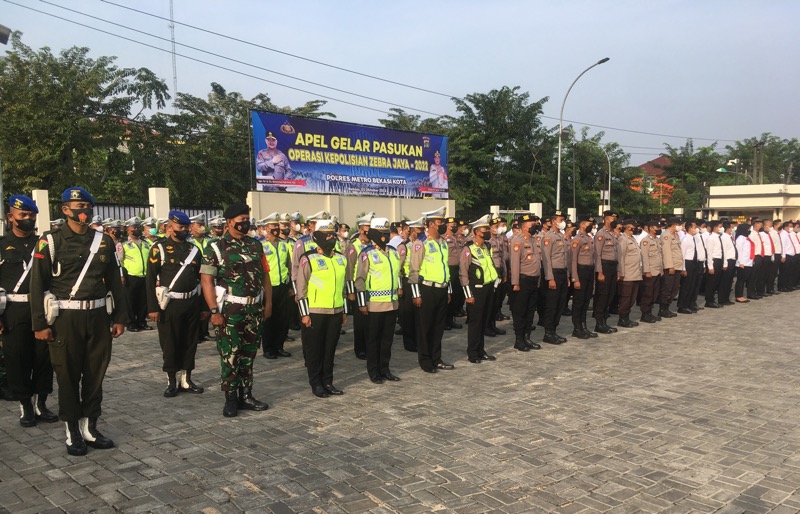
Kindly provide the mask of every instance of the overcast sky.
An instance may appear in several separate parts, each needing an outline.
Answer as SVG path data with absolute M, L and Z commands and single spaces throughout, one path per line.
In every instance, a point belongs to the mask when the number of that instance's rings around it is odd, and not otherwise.
M 338 1 L 174 0 L 174 20 L 319 61 L 457 97 L 507 86 L 519 86 L 535 100 L 550 97 L 544 108 L 547 125 L 557 125 L 561 103 L 571 82 L 588 66 L 606 56 L 612 60 L 589 71 L 574 87 L 566 104 L 564 119 L 624 129 L 680 136 L 676 138 L 607 130 L 603 141 L 617 141 L 631 154 L 631 164 L 637 165 L 657 156 L 664 143 L 680 145 L 693 136 L 697 146 L 719 141 L 718 149 L 733 141 L 770 132 L 783 138 L 798 137 L 800 66 L 800 1 L 673 0 L 475 1 L 470 0 Z M 369 79 L 176 25 L 176 41 L 269 69 L 339 89 L 438 114 L 455 114 L 452 101 L 447 97 Z M 73 46 L 89 46 L 93 56 L 116 55 L 119 67 L 148 67 L 172 86 L 172 55 L 3 2 L 0 23 L 23 32 L 23 42 L 35 48 L 49 46 L 54 52 Z M 206 97 L 212 80 L 249 98 L 264 91 L 280 106 L 297 106 L 324 95 L 385 111 L 392 106 L 312 85 L 177 46 L 178 52 L 314 93 L 304 93 L 177 57 L 178 91 Z M 166 49 L 169 43 L 60 9 L 54 3 L 169 39 L 169 23 L 96 0 L 13 0 L 18 3 Z M 341 120 L 376 125 L 382 113 L 330 100 L 326 108 Z M 110 0 L 169 18 L 169 0 Z

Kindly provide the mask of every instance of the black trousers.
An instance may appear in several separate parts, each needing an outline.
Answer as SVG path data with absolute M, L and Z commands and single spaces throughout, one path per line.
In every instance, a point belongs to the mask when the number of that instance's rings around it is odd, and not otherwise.
M 417 345 L 418 361 L 421 368 L 426 369 L 432 369 L 442 362 L 442 339 L 447 316 L 448 302 L 448 289 L 419 284 L 422 306 L 417 309 L 417 320 L 418 332 Z
M 795 256 L 791 255 L 786 255 L 783 261 L 779 263 L 778 288 L 781 291 L 788 291 L 792 288 L 794 283 L 793 276 L 794 272 Z
M 776 280 L 778 273 L 779 269 L 780 259 L 773 255 L 769 257 L 764 257 L 767 261 L 766 272 L 766 281 L 765 288 L 766 292 L 770 293 L 774 293 Z
M 586 322 L 589 305 L 593 296 L 595 272 L 592 265 L 577 265 L 578 277 L 580 284 L 580 289 L 574 289 L 573 295 L 572 312 L 572 321 L 575 328 L 580 328 Z
M 417 312 L 413 304 L 411 288 L 407 278 L 403 277 L 402 282 L 404 294 L 400 299 L 399 315 L 400 323 L 402 329 L 403 345 L 406 350 L 416 352 L 417 350 L 417 328 L 416 318 Z
M 466 303 L 468 332 L 467 339 L 467 354 L 468 358 L 479 358 L 485 354 L 484 339 L 484 327 L 486 326 L 493 307 L 493 286 L 491 283 L 480 287 L 472 287 L 474 303 Z
M 727 259 L 727 269 L 723 269 L 718 290 L 719 302 L 730 302 L 730 297 L 733 286 L 733 282 L 736 271 L 735 259 Z
M 146 281 L 145 277 L 140 277 L 128 275 L 126 277 L 127 285 L 125 290 L 127 295 L 131 325 L 139 326 L 146 324 L 147 311 L 146 288 Z
M 723 262 L 721 258 L 717 259 L 713 259 L 713 266 L 714 274 L 706 273 L 705 303 L 715 303 L 715 296 L 720 292 L 719 289 L 722 279 L 723 271 Z M 723 295 L 719 294 L 720 302 Z
M 663 310 L 668 310 L 678 290 L 681 278 L 681 270 L 674 270 L 674 273 L 672 274 L 665 270 L 661 280 L 661 288 L 659 298 L 660 308 Z
M 465 299 L 459 276 L 460 271 L 458 265 L 451 266 L 449 268 L 451 288 L 453 292 L 451 301 L 448 305 L 447 314 L 450 317 L 455 317 L 464 305 Z
M 398 310 L 392 310 L 384 312 L 371 312 L 366 316 L 368 325 L 368 333 L 366 349 L 366 362 L 368 374 L 371 378 L 378 378 L 390 374 L 390 370 L 389 365 L 391 357 L 391 348 L 393 343 L 394 329 L 397 318 Z
M 690 260 L 684 260 L 684 266 L 687 276 L 681 276 L 680 283 L 680 288 L 677 306 L 680 309 L 687 309 L 691 307 L 696 300 L 696 286 L 702 267 L 700 261 Z
M 30 318 L 30 303 L 15 303 L 9 303 L 3 319 L 3 326 L 5 330 L 3 337 L 3 345 L 7 384 L 13 400 L 20 400 L 29 398 L 35 394 L 51 394 L 53 390 L 53 372 L 47 342 L 35 339 Z
M 602 272 L 606 279 L 602 282 L 598 279 L 595 284 L 595 292 L 593 316 L 598 322 L 604 323 L 609 315 L 609 309 L 612 300 L 615 295 L 617 282 L 617 270 L 618 264 L 616 261 L 604 260 L 601 262 Z
M 287 284 L 272 285 L 272 314 L 270 318 L 263 321 L 262 336 L 262 345 L 264 354 L 275 354 L 284 349 L 285 338 L 288 334 L 289 312 L 290 302 L 294 303 L 289 296 L 289 290 L 291 286 Z
M 642 315 L 648 314 L 652 314 L 653 305 L 659 299 L 661 282 L 661 275 L 648 277 L 644 276 L 640 285 L 639 295 L 640 303 L 640 308 Z
M 751 284 L 753 267 L 736 268 L 736 277 L 735 294 L 736 298 L 743 298 L 745 289 L 746 287 L 748 296 L 751 296 Z
M 302 326 L 301 337 L 309 380 L 309 384 L 313 387 L 333 384 L 333 367 L 336 348 L 340 335 L 343 313 L 329 314 L 322 314 L 310 313 L 311 327 Z
M 506 297 L 507 292 L 509 287 L 509 281 L 501 281 L 498 285 L 494 290 L 492 304 L 493 302 L 493 307 L 490 313 L 491 319 L 495 319 L 501 314 L 503 302 Z M 499 272 L 497 276 L 500 276 Z
M 190 371 L 194 369 L 200 322 L 200 312 L 201 304 L 200 295 L 187 299 L 171 299 L 166 308 L 161 314 L 159 322 L 157 326 L 163 358 L 162 371 L 169 373 L 174 373 L 181 370 Z
M 513 292 L 513 300 L 511 307 L 513 322 L 514 332 L 517 337 L 525 337 L 532 330 L 534 314 L 537 304 L 539 285 L 539 277 L 520 275 L 519 291 Z
M 101 405 L 103 397 L 102 384 L 111 357 L 112 339 L 110 329 L 112 321 L 104 308 L 89 310 L 63 310 L 54 323 L 53 330 L 55 339 L 49 343 L 50 359 L 55 372 L 58 385 L 59 417 L 62 421 L 77 421 L 83 417 L 97 418 L 101 416 Z
M 546 290 L 545 295 L 544 327 L 547 331 L 554 332 L 559 324 L 562 312 L 565 304 L 567 293 L 567 269 L 553 269 L 553 278 L 556 284 L 555 289 L 550 289 L 547 280 L 543 282 L 542 289 Z
M 759 295 L 763 295 L 765 282 L 764 265 L 766 260 L 760 255 L 756 255 L 754 258 L 754 262 L 750 274 L 749 285 L 753 286 L 748 288 L 748 297 L 751 297 Z
M 350 308 L 350 312 L 353 312 L 353 318 L 354 352 L 357 354 L 362 354 L 366 353 L 368 334 L 368 323 L 367 316 L 361 313 L 356 302 L 353 302 L 354 306 Z

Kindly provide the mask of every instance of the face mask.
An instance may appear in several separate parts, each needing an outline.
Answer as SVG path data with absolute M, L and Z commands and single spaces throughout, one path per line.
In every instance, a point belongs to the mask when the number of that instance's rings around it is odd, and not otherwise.
M 539 230 L 537 226 L 535 225 L 533 225 L 528 228 L 528 232 L 530 235 L 534 235 L 538 233 Z
M 142 230 L 140 229 L 135 229 L 131 232 L 133 236 L 138 238 L 142 236 Z
M 288 228 L 284 228 L 286 229 L 281 229 L 280 232 L 282 235 L 287 236 L 290 234 L 290 229 Z
M 467 229 L 465 229 L 461 231 L 462 235 L 462 236 L 467 237 L 469 234 L 469 230 Z
M 115 230 L 113 233 L 116 239 L 121 239 L 123 234 L 121 230 Z
M 154 236 L 158 235 L 156 234 L 158 233 L 156 228 L 150 228 L 148 231 L 149 235 Z
M 244 220 L 246 221 L 242 221 L 234 223 L 233 228 L 239 232 L 243 234 L 247 234 L 250 233 L 250 221 L 248 220 Z
M 636 235 L 637 235 L 641 234 L 642 230 L 641 228 L 636 228 L 633 230 L 633 234 Z
M 181 240 L 179 241 L 184 241 L 187 239 L 188 235 L 188 231 L 184 230 L 174 230 L 173 233 L 176 239 Z
M 34 231 L 36 221 L 33 219 L 19 219 L 15 221 L 16 226 L 20 231 L 28 233 Z
M 85 209 L 70 209 L 71 215 L 68 215 L 69 219 L 77 223 L 82 226 L 90 224 L 91 219 L 93 216 L 93 208 L 87 208 Z
M 592 228 L 590 232 L 590 234 L 594 236 L 595 235 L 597 230 L 595 229 L 597 228 Z
M 300 224 L 297 223 L 293 225 L 294 231 L 300 233 L 302 228 Z
M 566 226 L 566 222 L 564 221 L 562 221 L 557 223 L 557 226 L 559 230 L 564 230 Z
M 506 233 L 507 229 L 507 227 L 505 226 L 500 226 L 499 228 L 498 226 L 497 233 L 498 235 L 502 235 Z
M 482 239 L 487 240 L 488 240 L 490 236 L 490 232 L 488 231 L 483 231 L 478 234 L 480 234 Z
M 270 234 L 275 237 L 278 237 L 280 233 L 280 229 L 278 228 L 274 228 L 270 229 Z
M 316 244 L 320 247 L 325 254 L 330 254 L 335 247 L 336 243 L 336 237 L 328 237 L 328 234 L 319 232 L 313 232 L 312 238 Z
M 259 237 L 257 231 L 251 230 L 248 233 L 247 231 L 247 235 L 252 238 L 257 238 Z
M 388 241 L 386 234 L 376 229 L 370 228 L 368 232 L 368 236 L 370 240 L 374 242 L 380 249 L 384 249 Z
M 655 235 L 657 236 L 661 235 L 662 231 L 662 229 L 658 229 L 655 231 Z
M 446 225 L 442 224 L 437 227 L 438 234 L 440 235 L 444 235 L 446 233 L 447 229 Z
M 345 239 L 348 239 L 350 235 L 349 231 L 345 231 L 341 233 L 341 237 Z
M 196 230 L 199 235 L 205 234 L 206 230 L 206 227 L 204 226 L 199 226 L 197 230 Z

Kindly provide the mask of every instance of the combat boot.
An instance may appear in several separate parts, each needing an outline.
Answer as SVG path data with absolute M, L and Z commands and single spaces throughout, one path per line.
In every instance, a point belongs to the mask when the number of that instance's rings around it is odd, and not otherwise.
M 24 427 L 32 427 L 36 425 L 36 418 L 33 406 L 33 402 L 31 397 L 30 397 L 20 401 L 20 411 L 21 413 L 19 421 L 20 425 Z
M 678 317 L 676 316 L 678 315 L 671 311 L 667 308 L 661 308 L 658 313 L 658 316 L 664 318 L 671 318 Z
M 225 403 L 223 411 L 223 416 L 228 417 L 233 417 L 237 416 L 238 412 L 238 406 L 239 400 L 237 391 L 234 389 L 225 392 Z
M 546 331 L 542 341 L 551 344 L 558 345 L 562 343 L 561 338 L 553 331 Z
M 572 336 L 581 339 L 589 339 L 590 336 L 586 333 L 584 331 L 582 327 L 576 326 L 575 326 L 573 331 Z
M 47 423 L 53 423 L 58 421 L 58 416 L 49 410 L 46 405 L 46 402 L 48 395 L 44 393 L 38 395 L 35 404 L 35 412 L 37 421 L 41 421 Z
M 188 392 L 196 394 L 201 394 L 204 392 L 204 388 L 196 385 L 192 382 L 191 377 L 191 370 L 184 370 L 182 374 L 180 386 L 178 391 L 184 392 Z
M 618 332 L 618 330 L 608 324 L 608 318 L 607 316 L 604 320 L 604 323 L 607 328 L 612 332 L 610 333 L 614 333 Z
M 583 329 L 584 332 L 591 338 L 597 338 L 598 334 L 592 331 L 588 330 L 587 324 L 584 320 L 581 325 Z
M 657 319 L 657 318 L 650 313 L 646 313 L 641 316 L 640 321 L 640 322 L 651 323 L 656 323 Z
M 531 348 L 527 345 L 523 337 L 519 335 L 517 335 L 515 341 L 514 348 L 519 351 L 526 352 L 530 351 Z
M 65 421 L 66 431 L 66 441 L 67 451 L 69 455 L 78 456 L 83 456 L 87 454 L 87 446 L 81 434 L 81 431 L 79 427 L 79 421 Z
M 505 335 L 507 330 L 503 329 L 499 329 L 496 325 L 496 321 L 494 320 L 490 320 L 490 325 L 491 327 L 497 335 Z
M 252 387 L 240 387 L 239 390 L 238 408 L 244 410 L 263 411 L 268 409 L 268 404 L 259 401 L 252 396 Z
M 620 316 L 618 322 L 618 326 L 625 328 L 632 328 L 636 327 L 640 324 L 631 320 L 630 320 L 629 316 Z
M 79 424 L 82 436 L 88 446 L 97 449 L 110 449 L 115 446 L 113 440 L 106 437 L 98 431 L 96 426 L 98 418 L 81 418 Z
M 163 394 L 164 396 L 169 398 L 177 396 L 178 392 L 177 383 L 176 373 L 172 372 L 168 372 L 168 385 Z

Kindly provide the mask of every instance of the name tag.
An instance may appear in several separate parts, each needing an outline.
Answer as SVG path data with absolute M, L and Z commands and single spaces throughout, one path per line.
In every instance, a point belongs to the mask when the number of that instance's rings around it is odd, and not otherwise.
M 345 266 L 345 263 L 343 258 L 341 257 L 337 257 L 336 260 L 337 263 L 342 266 Z
M 317 265 L 318 269 L 323 270 L 327 269 L 327 264 L 325 260 L 321 258 L 319 259 L 317 259 Z
M 372 259 L 374 263 L 379 264 L 381 263 L 380 255 L 376 254 L 378 253 L 373 253 L 372 255 Z
M 436 245 L 432 244 L 430 244 L 427 249 L 429 253 L 436 253 L 438 252 L 438 248 Z

